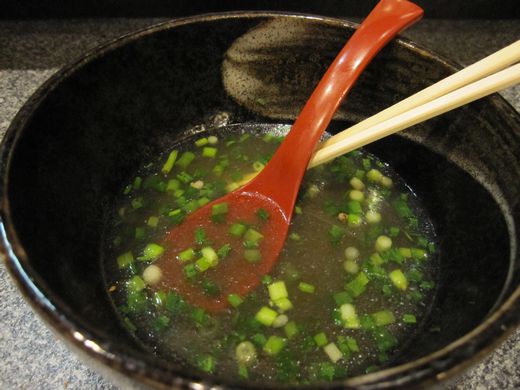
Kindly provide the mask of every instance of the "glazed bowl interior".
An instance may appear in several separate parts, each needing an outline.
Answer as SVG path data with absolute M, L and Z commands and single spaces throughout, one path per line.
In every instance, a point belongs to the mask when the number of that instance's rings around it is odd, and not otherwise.
M 11 126 L 2 149 L 3 210 L 2 217 L 7 241 L 13 249 L 8 262 L 19 283 L 52 326 L 70 340 L 75 331 L 94 341 L 104 352 L 102 360 L 151 383 L 172 383 L 174 378 L 201 379 L 173 364 L 166 364 L 144 350 L 120 324 L 107 294 L 101 271 L 103 234 L 115 197 L 132 175 L 148 158 L 168 148 L 187 129 L 225 116 L 229 123 L 252 122 L 291 123 L 315 84 L 353 30 L 352 24 L 337 20 L 272 14 L 205 16 L 170 22 L 121 39 L 95 52 L 56 75 L 27 103 Z M 519 116 L 497 96 L 484 99 L 371 145 L 366 148 L 394 168 L 420 197 L 433 222 L 439 239 L 440 268 L 436 299 L 427 322 L 398 357 L 389 364 L 410 381 L 432 380 L 435 374 L 463 365 L 503 336 L 504 330 L 482 337 L 475 333 L 455 357 L 450 345 L 480 326 L 507 301 L 509 305 L 520 278 L 515 228 L 519 220 L 520 164 L 514 156 L 520 149 Z M 329 128 L 333 133 L 372 114 L 450 74 L 455 69 L 445 61 L 403 40 L 387 46 L 366 70 Z M 429 369 L 410 378 L 414 362 L 423 357 Z M 504 324 L 506 331 L 519 321 L 517 313 Z M 366 380 L 372 383 L 385 380 L 385 375 Z M 242 38 L 256 30 L 256 40 Z M 226 379 L 205 379 L 226 384 Z

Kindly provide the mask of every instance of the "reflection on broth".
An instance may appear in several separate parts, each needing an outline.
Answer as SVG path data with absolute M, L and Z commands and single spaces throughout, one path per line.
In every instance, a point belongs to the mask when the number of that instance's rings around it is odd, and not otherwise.
M 168 272 L 168 263 L 163 258 L 173 244 L 164 241 L 165 233 L 182 222 L 187 214 L 238 186 L 267 163 L 282 139 L 276 135 L 240 133 L 235 132 L 193 137 L 143 167 L 123 190 L 108 234 L 105 269 L 108 291 L 126 327 L 149 348 L 163 358 L 181 360 L 194 369 L 228 378 L 273 383 L 308 383 L 340 379 L 373 371 L 388 364 L 411 340 L 425 318 L 433 298 L 436 258 L 433 229 L 414 194 L 390 168 L 373 156 L 362 151 L 355 151 L 307 172 L 302 185 L 286 245 L 275 267 L 258 288 L 246 296 L 231 294 L 224 296 L 230 306 L 220 314 L 212 314 L 191 304 L 189 297 L 167 289 L 163 279 Z M 221 241 L 222 237 L 244 243 L 243 265 L 263 261 L 256 251 L 262 238 L 255 235 L 270 218 L 264 210 L 255 210 L 256 220 L 234 221 L 227 209 L 214 223 L 220 228 L 219 245 L 204 229 L 193 237 L 191 244 L 171 257 L 184 281 L 209 296 L 221 294 L 222 286 L 212 276 L 226 261 L 229 250 Z

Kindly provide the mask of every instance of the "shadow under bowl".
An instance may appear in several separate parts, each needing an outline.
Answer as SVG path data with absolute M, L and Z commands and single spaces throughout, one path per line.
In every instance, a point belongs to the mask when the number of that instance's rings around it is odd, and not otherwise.
M 199 16 L 171 21 L 126 36 L 100 48 L 55 74 L 33 95 L 16 116 L 3 141 L 0 152 L 1 234 L 7 265 L 23 293 L 49 325 L 71 345 L 101 365 L 151 386 L 236 385 L 228 380 L 192 373 L 173 363 L 169 364 L 145 351 L 124 329 L 114 312 L 103 283 L 100 255 L 105 225 L 116 194 L 147 157 L 161 152 L 190 126 L 224 115 L 231 122 L 292 122 L 320 77 L 354 29 L 353 23 L 328 18 L 272 13 L 234 13 Z M 520 190 L 520 116 L 496 94 L 368 146 L 368 150 L 393 167 L 420 197 L 434 224 L 439 238 L 440 274 L 438 293 L 427 324 L 399 357 L 385 370 L 327 385 L 333 387 L 381 388 L 388 386 L 413 386 L 441 381 L 482 356 L 506 337 L 520 322 L 519 256 Z M 455 71 L 455 65 L 405 40 L 396 40 L 381 52 L 364 73 L 331 124 L 332 133 L 373 114 Z

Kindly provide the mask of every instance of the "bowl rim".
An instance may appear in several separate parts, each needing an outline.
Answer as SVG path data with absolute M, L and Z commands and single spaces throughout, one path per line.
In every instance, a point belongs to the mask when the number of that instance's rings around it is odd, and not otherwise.
M 15 231 L 10 211 L 8 195 L 8 183 L 11 160 L 18 141 L 41 104 L 61 83 L 90 62 L 145 36 L 191 24 L 198 24 L 221 20 L 281 18 L 311 20 L 321 24 L 349 29 L 355 28 L 357 24 L 348 20 L 311 14 L 273 11 L 235 11 L 196 15 L 164 21 L 126 34 L 95 47 L 77 59 L 62 67 L 42 84 L 22 106 L 8 128 L 0 145 L 0 249 L 4 255 L 4 261 L 11 276 L 26 299 L 49 327 L 78 349 L 108 366 L 128 376 L 146 383 L 158 386 L 192 387 L 196 384 L 198 388 L 227 387 L 243 387 L 244 382 L 224 383 L 221 378 L 190 375 L 166 365 L 161 365 L 148 359 L 140 359 L 121 350 L 115 349 L 103 336 L 94 334 L 59 297 L 55 296 L 31 265 L 28 257 Z M 520 285 L 484 321 L 471 331 L 439 350 L 408 363 L 340 381 L 304 386 L 309 389 L 357 388 L 370 389 L 407 386 L 439 382 L 454 376 L 489 353 L 510 335 L 520 323 Z M 460 65 L 403 37 L 397 37 L 396 43 L 417 54 L 453 71 L 461 69 Z M 495 94 L 486 98 L 496 110 L 513 118 L 520 123 L 520 114 L 501 96 Z M 294 385 L 270 385 L 246 384 L 248 388 L 300 388 Z

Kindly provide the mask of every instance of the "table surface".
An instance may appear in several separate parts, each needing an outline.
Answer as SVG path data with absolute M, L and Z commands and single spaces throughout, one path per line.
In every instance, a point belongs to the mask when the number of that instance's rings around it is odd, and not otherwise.
M 26 100 L 39 86 L 62 66 L 99 44 L 128 32 L 159 22 L 161 19 L 107 19 L 97 20 L 0 21 L 0 138 L 4 134 L 14 116 Z M 6 270 L 5 265 L 0 262 L 0 287 L 2 314 L 0 318 L 0 389 L 119 389 L 115 386 L 86 366 L 59 341 L 54 336 L 34 313 L 18 292 Z M 520 38 L 520 20 L 491 21 L 483 20 L 467 21 L 425 20 L 407 31 L 404 35 L 421 44 L 449 58 L 467 65 Z M 453 389 L 520 389 L 520 330 L 517 330 L 503 345 L 479 364 L 468 370 L 465 374 L 442 387 Z M 520 112 L 520 85 L 502 92 L 503 96 Z

